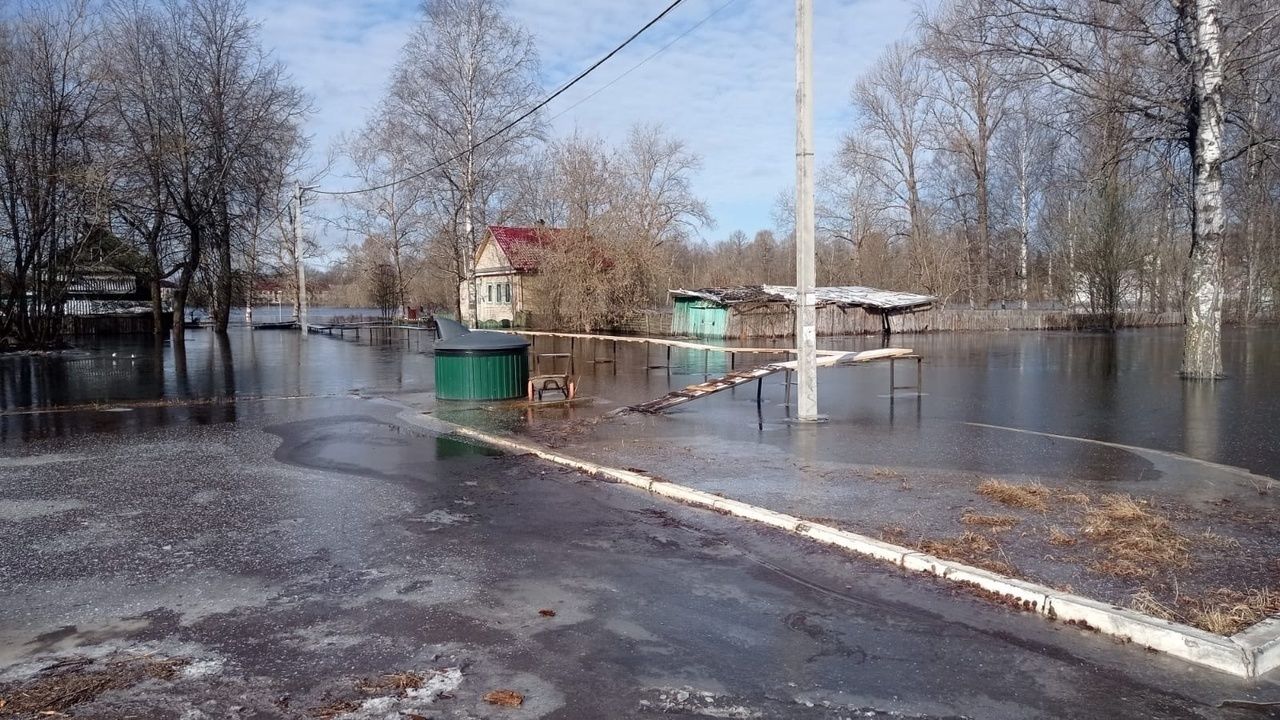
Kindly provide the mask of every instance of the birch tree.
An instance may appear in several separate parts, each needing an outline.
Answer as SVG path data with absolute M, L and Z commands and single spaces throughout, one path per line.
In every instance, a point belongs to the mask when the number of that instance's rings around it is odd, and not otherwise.
M 1095 38 L 1102 33 L 1129 55 L 1128 80 L 1120 112 L 1138 116 L 1151 125 L 1152 140 L 1177 142 L 1187 155 L 1193 217 L 1184 290 L 1185 333 L 1181 374 L 1190 379 L 1211 379 L 1221 376 L 1221 340 L 1225 219 L 1222 164 L 1244 149 L 1224 149 L 1226 120 L 1233 116 L 1223 104 L 1226 79 L 1274 56 L 1277 50 L 1273 42 L 1258 50 L 1257 36 L 1273 36 L 1280 13 L 1261 5 L 1205 0 L 1071 0 L 1063 3 L 1044 0 L 994 0 L 985 17 L 999 30 L 985 47 L 989 51 L 1035 62 L 1041 79 L 1084 98 L 1100 98 L 1097 76 L 1102 58 Z M 1224 14 L 1232 10 L 1233 38 L 1224 36 Z
M 434 208 L 445 231 L 442 237 L 454 286 L 473 285 L 474 256 L 481 237 L 477 230 L 496 214 L 498 201 L 515 163 L 540 131 L 536 121 L 507 127 L 533 106 L 538 90 L 539 63 L 533 40 L 527 31 L 507 16 L 502 0 L 434 0 L 424 5 L 424 18 L 412 32 L 395 71 L 383 114 L 401 121 L 418 166 L 431 169 L 426 174 Z M 459 292 L 456 310 L 462 318 L 464 296 Z M 475 293 L 471 291 L 471 316 L 475 315 Z

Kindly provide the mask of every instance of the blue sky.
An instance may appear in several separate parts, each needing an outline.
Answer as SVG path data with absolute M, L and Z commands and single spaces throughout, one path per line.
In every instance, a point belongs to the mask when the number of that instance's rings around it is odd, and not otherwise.
M 701 155 L 704 165 L 694 181 L 695 192 L 706 199 L 718 225 L 702 233 L 706 239 L 722 238 L 737 228 L 749 233 L 773 226 L 772 212 L 778 194 L 792 186 L 794 175 L 794 4 L 788 0 L 734 0 L 706 22 L 639 69 L 553 121 L 552 131 L 565 134 L 577 128 L 616 141 L 636 122 L 659 122 Z M 413 0 L 251 0 L 249 10 L 262 21 L 264 45 L 274 50 L 313 99 L 316 112 L 309 128 L 319 158 L 342 133 L 356 131 L 382 95 L 407 33 L 419 17 L 419 3 Z M 848 95 L 855 80 L 888 44 L 907 34 L 917 5 L 910 0 L 815 0 L 815 131 L 819 165 L 832 155 L 852 118 Z M 555 88 L 609 50 L 668 4 L 667 0 L 509 0 L 509 12 L 534 34 L 541 54 L 544 87 Z M 687 0 L 659 24 L 548 108 L 548 117 L 563 112 L 726 4 L 726 0 Z M 336 188 L 352 186 L 339 167 L 322 184 Z M 331 232 L 329 242 L 343 242 Z

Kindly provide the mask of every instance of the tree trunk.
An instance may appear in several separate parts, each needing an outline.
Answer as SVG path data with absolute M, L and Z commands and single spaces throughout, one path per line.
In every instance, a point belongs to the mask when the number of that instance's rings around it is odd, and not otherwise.
M 1027 119 L 1023 117 L 1023 123 L 1021 143 L 1019 147 L 1019 175 L 1018 179 L 1020 207 L 1019 277 L 1019 288 L 1022 310 L 1028 309 L 1028 264 L 1030 225 L 1030 210 L 1029 163 L 1027 158 L 1029 141 L 1026 126 Z
M 225 198 L 219 203 L 218 218 L 218 229 L 214 238 L 217 242 L 217 263 L 214 281 L 215 331 L 220 334 L 226 334 L 228 327 L 233 296 L 233 282 L 231 236 L 230 220 Z
M 183 318 L 188 290 L 190 282 L 188 274 L 184 267 L 179 280 L 178 285 L 174 292 L 174 299 L 172 312 L 173 322 L 171 330 L 175 346 L 184 342 L 185 336 Z
M 157 273 L 153 268 L 153 275 L 150 282 L 150 290 L 152 298 L 152 303 L 153 335 L 158 338 L 163 337 L 163 307 L 161 295 L 161 282 Z
M 1192 63 L 1195 92 L 1189 123 L 1193 131 L 1194 207 L 1193 233 L 1187 281 L 1182 376 L 1194 379 L 1214 379 L 1222 375 L 1221 350 L 1222 248 L 1225 220 L 1222 202 L 1223 76 L 1220 40 L 1219 0 L 1196 0 Z
M 189 228 L 190 238 L 186 261 L 182 264 L 179 274 L 173 302 L 173 321 L 172 331 L 175 344 L 183 343 L 185 338 L 183 323 L 183 318 L 192 281 L 202 253 L 202 234 L 197 224 Z

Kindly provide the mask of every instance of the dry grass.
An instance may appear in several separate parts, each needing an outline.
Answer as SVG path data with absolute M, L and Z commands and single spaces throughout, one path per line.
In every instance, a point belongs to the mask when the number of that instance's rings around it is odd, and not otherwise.
M 902 540 L 907 534 L 906 528 L 899 524 L 884 525 L 880 530 L 881 538 L 888 541 L 895 542 Z
M 1240 547 L 1240 542 L 1233 538 L 1216 533 L 1210 530 L 1207 530 L 1195 537 L 1207 544 L 1223 548 L 1231 549 Z
M 360 709 L 361 703 L 351 700 L 339 700 L 324 705 L 311 708 L 308 711 L 309 716 L 318 720 L 332 720 L 340 716 L 352 713 Z
M 1161 602 L 1145 588 L 1131 596 L 1130 606 L 1134 609 L 1166 620 L 1188 624 L 1215 634 L 1226 636 L 1234 635 L 1271 616 L 1280 614 L 1280 590 L 1261 588 L 1248 589 L 1244 591 L 1222 588 L 1200 597 L 1180 596 L 1172 606 Z
M 34 679 L 15 686 L 0 686 L 0 717 L 64 716 L 66 710 L 83 703 L 88 702 L 109 691 L 127 688 L 147 680 L 171 680 L 186 663 L 185 659 L 114 655 L 97 661 L 87 658 L 77 658 L 57 663 L 46 668 Z
M 905 482 L 905 476 L 901 473 L 890 468 L 882 467 L 872 467 L 870 473 L 870 478 L 880 480 L 899 480 Z
M 397 693 L 402 693 L 408 690 L 421 688 L 425 681 L 425 675 L 411 672 L 398 672 L 383 675 L 376 678 L 366 678 L 357 682 L 355 686 L 358 691 L 368 694 L 385 693 L 389 691 Z
M 1065 502 L 1081 506 L 1087 506 L 1092 502 L 1091 499 L 1087 494 L 1079 492 L 1072 492 L 1058 491 L 1056 494 L 1057 498 Z
M 1131 609 L 1158 618 L 1174 622 L 1180 622 L 1184 619 L 1171 607 L 1163 603 L 1145 587 L 1132 595 L 1129 605 Z
M 967 530 L 960 537 L 923 540 L 918 546 L 921 551 L 940 558 L 953 560 L 1007 575 L 1016 577 L 1019 573 L 1004 555 L 998 544 L 985 535 Z M 997 552 L 1001 557 L 993 557 Z
M 1054 525 L 1048 529 L 1048 542 L 1052 545 L 1061 547 L 1074 546 L 1077 542 L 1077 538 L 1068 533 L 1058 526 Z
M 1019 524 L 1019 518 L 1008 515 L 994 515 L 982 514 L 970 511 L 966 511 L 960 518 L 960 522 L 966 525 L 986 527 L 996 532 L 1008 530 Z
M 1197 627 L 1222 635 L 1232 635 L 1243 630 L 1272 615 L 1280 615 L 1280 590 L 1261 588 L 1242 591 L 1221 588 L 1195 602 L 1190 611 L 1190 622 Z
M 507 689 L 492 690 L 483 696 L 486 703 L 504 707 L 518 707 L 522 705 L 525 697 L 520 693 L 516 691 Z
M 1149 503 L 1137 500 L 1127 494 L 1106 494 L 1085 513 L 1082 533 L 1101 544 L 1099 550 L 1102 555 L 1093 568 L 1108 575 L 1129 578 L 1147 578 L 1164 569 L 1186 567 L 1189 563 L 1189 541 L 1174 529 L 1168 517 L 1155 511 Z
M 1016 484 L 993 479 L 988 479 L 983 481 L 978 485 L 977 492 L 982 495 L 1009 507 L 1027 509 L 1043 512 L 1048 510 L 1047 498 L 1050 493 L 1045 486 L 1038 484 Z

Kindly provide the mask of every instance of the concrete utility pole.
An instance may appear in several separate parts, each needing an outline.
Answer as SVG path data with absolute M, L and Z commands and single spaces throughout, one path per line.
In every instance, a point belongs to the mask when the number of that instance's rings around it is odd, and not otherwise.
M 797 181 L 795 210 L 797 287 L 796 310 L 797 374 L 797 418 L 808 422 L 819 421 L 817 397 L 815 281 L 814 215 L 814 168 L 812 104 L 812 0 L 796 0 L 796 165 Z
M 303 188 L 299 183 L 295 188 L 294 209 L 295 213 L 294 232 L 294 255 L 296 264 L 299 310 L 298 321 L 303 341 L 309 339 L 308 322 L 308 304 L 306 286 L 305 264 L 303 251 L 304 245 L 303 239 L 304 235 Z

